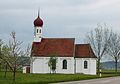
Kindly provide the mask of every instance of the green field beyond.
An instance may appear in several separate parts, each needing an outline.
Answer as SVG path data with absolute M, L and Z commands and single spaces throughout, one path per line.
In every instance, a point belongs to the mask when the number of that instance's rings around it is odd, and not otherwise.
M 59 82 L 72 81 L 83 80 L 92 79 L 99 78 L 99 76 L 95 75 L 90 75 L 76 74 L 24 74 L 20 72 L 17 72 L 16 79 L 17 80 L 13 83 L 12 80 L 12 73 L 11 72 L 7 72 L 7 76 L 8 77 L 4 78 L 4 72 L 0 72 L 0 84 L 42 84 L 54 83 Z M 102 77 L 106 77 L 120 75 L 118 74 L 103 74 Z

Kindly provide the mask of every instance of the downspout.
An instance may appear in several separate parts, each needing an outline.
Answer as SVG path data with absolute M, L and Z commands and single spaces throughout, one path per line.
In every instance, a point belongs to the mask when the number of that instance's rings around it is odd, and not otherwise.
M 75 46 L 76 44 L 74 42 L 74 48 L 73 52 L 74 62 L 74 75 L 76 72 L 76 63 L 75 52 Z
M 33 60 L 32 56 L 32 52 L 30 55 L 30 73 L 33 73 L 33 61 L 31 60 Z
M 32 47 L 30 53 L 31 53 L 30 56 L 30 73 L 33 73 L 33 44 L 32 42 Z
M 89 67 L 89 73 L 91 73 L 91 60 L 92 56 L 91 51 L 91 47 L 89 43 L 89 53 L 90 57 L 89 62 L 90 60 Z

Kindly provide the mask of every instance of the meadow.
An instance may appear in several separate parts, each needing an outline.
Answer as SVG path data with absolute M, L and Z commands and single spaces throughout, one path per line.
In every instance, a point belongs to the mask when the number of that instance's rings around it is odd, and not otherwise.
M 28 74 L 24 74 L 21 72 L 17 72 L 16 76 L 16 80 L 14 83 L 12 80 L 12 74 L 11 72 L 7 72 L 7 76 L 5 79 L 4 74 L 4 72 L 0 72 L 0 84 L 45 84 L 52 83 L 61 82 L 70 81 L 85 80 L 90 79 L 101 78 L 97 75 L 91 75 L 77 74 L 32 74 L 26 73 Z M 115 76 L 119 76 L 119 74 L 111 74 L 113 73 L 105 74 L 106 73 L 102 74 L 102 77 L 108 77 Z

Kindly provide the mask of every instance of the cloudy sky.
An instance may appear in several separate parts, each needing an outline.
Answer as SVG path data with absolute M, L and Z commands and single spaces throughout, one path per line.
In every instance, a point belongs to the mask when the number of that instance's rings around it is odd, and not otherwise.
M 101 24 L 105 23 L 113 28 L 114 31 L 120 32 L 120 0 L 0 0 L 0 38 L 6 41 L 9 39 L 9 35 L 11 31 L 15 31 L 19 40 L 24 42 L 24 44 L 27 44 L 32 42 L 33 38 L 33 31 L 34 27 L 33 22 L 36 18 L 38 9 L 40 8 L 40 16 L 43 20 L 44 21 L 43 32 L 43 37 L 55 37 L 55 38 L 59 37 L 68 38 L 66 37 L 72 38 L 76 38 L 76 43 L 83 43 L 85 38 L 85 35 L 91 30 L 95 28 L 97 24 Z

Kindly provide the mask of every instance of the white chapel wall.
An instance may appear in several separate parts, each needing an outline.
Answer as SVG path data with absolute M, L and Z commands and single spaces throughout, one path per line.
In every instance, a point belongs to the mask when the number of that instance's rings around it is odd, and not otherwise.
M 59 73 L 72 74 L 74 74 L 74 57 L 59 57 L 58 59 L 57 68 L 56 72 Z M 67 60 L 67 69 L 63 69 L 63 60 Z
M 76 73 L 80 73 L 87 74 L 95 75 L 96 73 L 96 59 L 94 58 L 76 58 Z M 87 61 L 88 62 L 88 66 L 87 69 L 84 69 L 84 61 Z
M 73 74 L 74 72 L 74 57 L 58 57 L 56 67 L 56 73 L 62 73 L 69 74 Z M 31 73 L 50 73 L 50 70 L 48 66 L 48 62 L 50 57 L 33 57 L 33 63 L 31 63 Z M 63 69 L 62 65 L 63 67 L 63 64 L 62 63 L 65 58 L 67 61 L 67 69 Z

